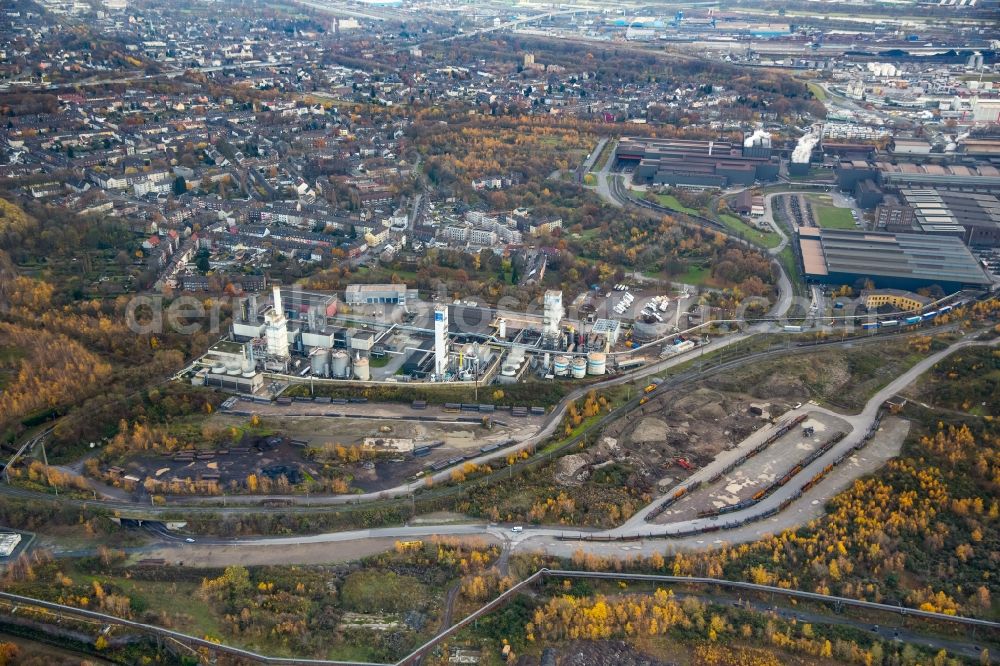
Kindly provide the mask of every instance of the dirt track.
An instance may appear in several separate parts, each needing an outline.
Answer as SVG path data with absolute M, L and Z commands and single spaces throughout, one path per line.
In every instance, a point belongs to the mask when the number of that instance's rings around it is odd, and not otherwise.
M 395 539 L 387 538 L 370 538 L 361 540 L 336 543 L 306 543 L 294 545 L 283 545 L 279 547 L 263 545 L 254 547 L 243 544 L 238 546 L 189 544 L 160 548 L 143 554 L 144 558 L 164 558 L 168 563 L 196 567 L 222 567 L 234 564 L 241 564 L 246 566 L 261 565 L 324 564 L 350 561 L 387 551 L 394 547 Z

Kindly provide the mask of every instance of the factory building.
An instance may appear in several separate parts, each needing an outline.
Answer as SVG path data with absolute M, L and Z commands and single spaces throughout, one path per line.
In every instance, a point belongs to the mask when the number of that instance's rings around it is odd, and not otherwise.
M 864 160 L 842 160 L 834 169 L 837 182 L 839 188 L 844 191 L 853 191 L 860 182 L 867 180 L 874 181 L 877 177 L 877 171 L 875 167 Z
M 345 303 L 352 306 L 382 304 L 405 305 L 407 301 L 408 290 L 405 284 L 353 284 L 348 286 L 345 292 Z
M 875 229 L 892 233 L 911 233 L 916 232 L 914 225 L 916 218 L 912 208 L 901 203 L 897 197 L 886 197 L 876 210 Z
M 899 194 L 901 201 L 912 213 L 911 227 L 914 232 L 933 233 L 957 236 L 968 246 L 985 248 L 1000 247 L 1000 198 L 992 194 L 931 189 L 900 189 Z
M 798 233 L 804 274 L 809 281 L 835 286 L 850 285 L 870 280 L 876 288 L 887 288 L 913 291 L 936 284 L 947 293 L 967 289 L 984 289 L 992 283 L 967 247 L 957 238 L 919 234 L 897 234 L 802 227 Z
M 725 188 L 734 185 L 753 185 L 755 181 L 770 181 L 778 178 L 779 164 L 776 158 L 772 157 L 770 147 L 761 143 L 741 146 L 727 141 L 705 141 L 643 138 L 624 138 L 619 142 L 615 155 L 616 164 L 622 166 L 629 165 L 634 167 L 633 179 L 636 183 L 678 186 L 711 187 Z
M 874 310 L 884 306 L 890 306 L 900 311 L 911 311 L 923 308 L 931 303 L 931 299 L 912 292 L 894 289 L 874 289 L 862 291 L 861 298 L 866 308 L 870 310 Z
M 893 163 L 881 161 L 874 166 L 877 172 L 877 182 L 884 188 L 929 188 L 979 192 L 984 193 L 1000 193 L 1000 170 L 991 164 L 983 163 L 974 165 L 952 164 L 948 165 L 932 164 L 917 164 L 905 162 Z

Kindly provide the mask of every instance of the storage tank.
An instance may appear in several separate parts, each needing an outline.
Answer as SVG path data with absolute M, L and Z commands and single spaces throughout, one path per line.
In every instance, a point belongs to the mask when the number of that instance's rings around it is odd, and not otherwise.
M 243 370 L 242 365 L 242 361 L 237 360 L 227 362 L 226 367 L 226 371 L 227 375 L 234 376 L 238 376 L 242 374 Z
M 212 373 L 215 374 L 222 375 L 226 373 L 226 365 L 222 363 L 218 363 L 212 367 Z
M 192 385 L 197 386 L 205 386 L 207 371 L 205 370 L 199 370 L 196 374 L 192 376 L 191 381 Z
M 553 371 L 556 376 L 564 376 L 568 373 L 570 361 L 569 357 L 564 355 L 559 355 L 554 358 Z
M 336 378 L 348 378 L 349 355 L 343 351 L 338 350 L 331 353 L 330 361 L 330 376 Z
M 363 381 L 370 381 L 370 370 L 368 358 L 363 357 L 355 360 L 354 363 L 354 374 L 357 379 Z
M 501 371 L 501 375 L 508 377 L 513 377 L 517 374 L 518 366 L 509 363 L 505 363 L 502 367 Z
M 506 322 L 504 318 L 500 318 L 498 321 L 498 337 L 502 340 L 506 339 Z
M 579 379 L 584 378 L 587 372 L 588 366 L 587 360 L 582 357 L 575 357 L 571 364 L 571 374 L 573 378 Z
M 591 375 L 603 375 L 606 371 L 606 354 L 602 352 L 590 352 L 587 357 L 586 366 L 587 373 Z
M 318 348 L 313 350 L 310 357 L 311 370 L 312 374 L 317 376 L 326 377 L 329 372 L 330 364 L 330 350 L 323 348 Z

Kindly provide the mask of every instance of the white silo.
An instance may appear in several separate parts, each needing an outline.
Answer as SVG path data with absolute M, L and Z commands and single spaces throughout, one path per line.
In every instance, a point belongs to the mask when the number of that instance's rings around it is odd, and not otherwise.
M 357 379 L 363 381 L 370 381 L 370 367 L 368 358 L 364 357 L 359 357 L 354 362 L 354 374 Z
M 506 339 L 507 332 L 506 330 L 507 326 L 506 322 L 504 318 L 500 318 L 498 321 L 498 338 L 502 340 Z
M 586 366 L 588 375 L 603 375 L 606 371 L 606 354 L 601 352 L 590 352 L 587 357 Z
M 330 373 L 333 378 L 347 378 L 348 376 L 349 355 L 345 352 L 341 350 L 332 351 L 330 363 Z
M 569 370 L 570 358 L 564 355 L 559 355 L 554 358 L 553 372 L 557 376 L 566 376 Z
M 315 348 L 310 356 L 311 371 L 314 376 L 326 377 L 330 370 L 330 350 L 325 348 Z

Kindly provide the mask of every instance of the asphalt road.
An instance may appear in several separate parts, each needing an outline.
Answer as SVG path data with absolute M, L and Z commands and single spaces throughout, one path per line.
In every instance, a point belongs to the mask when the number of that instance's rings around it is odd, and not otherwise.
M 850 424 L 852 431 L 826 453 L 797 473 L 790 482 L 753 506 L 718 518 L 697 518 L 657 525 L 648 523 L 646 519 L 663 497 L 643 508 L 621 526 L 608 530 L 588 533 L 592 535 L 627 539 L 637 538 L 630 547 L 636 554 L 663 551 L 663 541 L 644 539 L 651 536 L 666 537 L 702 528 L 738 522 L 752 523 L 796 493 L 804 481 L 810 479 L 838 456 L 851 450 L 864 437 L 885 400 L 895 395 L 942 359 L 959 350 L 978 344 L 998 345 L 1000 339 L 985 344 L 966 338 L 922 360 L 878 391 L 858 414 L 850 415 L 839 414 L 815 405 L 806 405 L 787 415 L 789 419 L 801 412 L 820 412 L 834 415 Z M 244 545 L 248 547 L 269 547 L 311 543 L 334 543 L 377 537 L 407 540 L 442 535 L 490 535 L 509 543 L 512 550 L 557 552 L 560 556 L 579 549 L 603 555 L 622 555 L 622 542 L 597 542 L 575 540 L 582 534 L 580 529 L 523 526 L 518 532 L 512 532 L 510 527 L 493 524 L 460 524 L 407 526 L 345 531 L 302 536 L 225 539 L 184 536 L 156 526 L 150 528 L 163 540 L 185 543 L 187 538 L 193 538 L 195 544 Z M 676 487 L 686 485 L 697 479 L 710 477 L 726 460 L 716 460 Z M 725 538 L 725 530 L 712 533 L 705 547 L 714 547 L 711 538 Z

